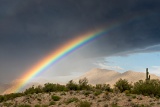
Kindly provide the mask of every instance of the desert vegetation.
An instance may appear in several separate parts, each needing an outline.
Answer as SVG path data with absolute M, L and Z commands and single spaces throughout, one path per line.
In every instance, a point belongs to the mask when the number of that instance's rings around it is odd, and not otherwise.
M 66 107 L 64 106 L 73 107 L 124 107 L 126 106 L 131 107 L 152 107 L 150 106 L 156 107 L 160 106 L 160 81 L 158 80 L 151 79 L 141 80 L 133 84 L 129 83 L 128 81 L 124 79 L 120 79 L 115 83 L 114 87 L 110 87 L 110 85 L 108 84 L 98 84 L 94 86 L 88 84 L 88 82 L 87 78 L 82 78 L 84 79 L 80 79 L 78 83 L 75 82 L 71 80 L 65 85 L 56 84 L 48 83 L 44 84 L 44 86 L 36 86 L 38 87 L 33 86 L 20 93 L 13 93 L 4 95 L 0 95 L 0 107 L 50 107 L 55 107 L 59 106 Z

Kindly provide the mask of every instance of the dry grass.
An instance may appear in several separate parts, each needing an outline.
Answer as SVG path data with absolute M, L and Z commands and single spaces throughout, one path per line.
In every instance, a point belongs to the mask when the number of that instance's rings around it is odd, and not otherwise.
M 107 92 L 103 92 L 100 94 L 96 94 L 95 96 L 95 92 L 91 91 L 87 95 L 83 93 L 85 92 L 83 91 L 72 91 L 67 92 L 60 92 L 42 93 L 30 95 L 28 95 L 21 97 L 15 98 L 15 99 L 0 103 L 0 107 L 58 107 L 56 106 L 63 107 L 75 107 L 82 102 L 86 101 L 85 103 L 87 104 L 87 102 L 91 104 L 91 107 L 159 107 L 160 105 L 160 100 L 153 97 L 154 98 L 152 98 L 148 96 L 138 95 L 132 94 L 118 93 Z M 59 96 L 60 98 L 59 100 L 55 101 L 53 101 L 53 96 Z M 89 106 L 85 106 L 87 107 Z

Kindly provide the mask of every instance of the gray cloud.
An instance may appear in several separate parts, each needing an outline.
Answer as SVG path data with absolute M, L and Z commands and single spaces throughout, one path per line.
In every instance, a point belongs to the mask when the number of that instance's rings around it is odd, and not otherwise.
M 119 26 L 114 28 L 98 39 L 81 48 L 74 53 L 70 55 L 63 61 L 52 69 L 59 71 L 59 75 L 63 74 L 63 69 L 68 69 L 69 74 L 71 69 L 75 68 L 80 69 L 88 69 L 94 66 L 94 64 L 88 64 L 98 59 L 99 58 L 107 56 L 115 55 L 123 52 L 125 55 L 129 50 L 132 54 L 132 50 L 143 49 L 160 43 L 160 36 L 159 38 L 160 30 L 159 24 L 160 14 L 160 2 L 156 0 L 140 0 L 142 1 L 137 0 L 131 1 L 125 0 L 121 1 L 109 0 L 83 0 L 79 1 L 71 0 L 29 0 L 25 1 L 17 0 L 10 0 L 4 1 L 0 1 L 0 50 L 0 60 L 1 58 L 0 73 L 1 73 L 0 77 L 2 81 L 6 81 L 4 77 L 9 77 L 8 81 L 9 81 L 17 77 L 42 58 L 48 54 L 52 50 L 56 49 L 62 44 L 78 35 L 100 27 L 105 26 L 111 25 L 115 22 L 120 23 Z M 66 64 L 67 61 L 74 62 L 77 60 L 72 66 L 68 63 Z M 63 65 L 63 68 L 59 67 Z M 80 64 L 83 67 L 79 67 Z M 13 72 L 13 75 L 9 74 Z

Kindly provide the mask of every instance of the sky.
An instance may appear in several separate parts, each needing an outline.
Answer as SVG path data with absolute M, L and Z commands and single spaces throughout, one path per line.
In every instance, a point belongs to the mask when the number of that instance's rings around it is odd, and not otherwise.
M 150 72 L 155 74 L 160 75 L 160 20 L 159 22 L 160 16 L 160 1 L 156 0 L 80 0 L 23 0 L 0 0 L 0 82 L 7 83 L 18 79 L 26 72 L 53 51 L 58 49 L 65 43 L 88 32 L 92 32 L 98 29 L 106 29 L 106 33 L 97 39 L 86 44 L 63 58 L 35 77 L 34 79 L 47 79 L 64 82 L 77 77 L 94 68 L 102 68 L 115 70 L 119 72 L 124 72 L 128 70 L 143 72 L 148 68 Z

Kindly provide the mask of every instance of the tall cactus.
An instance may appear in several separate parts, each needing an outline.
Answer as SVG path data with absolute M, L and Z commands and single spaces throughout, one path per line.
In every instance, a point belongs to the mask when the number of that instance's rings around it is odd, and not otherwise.
M 146 68 L 146 80 L 150 80 L 150 76 L 148 70 L 148 68 Z

